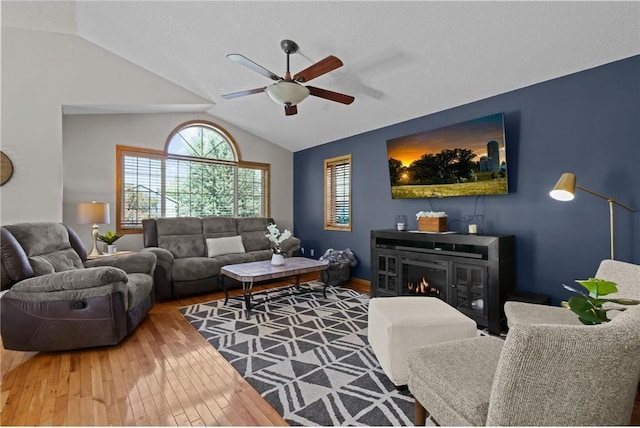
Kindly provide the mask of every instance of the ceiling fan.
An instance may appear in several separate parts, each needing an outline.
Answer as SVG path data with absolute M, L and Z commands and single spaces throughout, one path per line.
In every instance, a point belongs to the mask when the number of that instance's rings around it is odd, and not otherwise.
M 305 86 L 300 83 L 307 82 L 342 66 L 342 61 L 333 55 L 328 56 L 296 74 L 292 78 L 289 68 L 289 55 L 298 52 L 299 46 L 292 40 L 283 40 L 280 45 L 287 56 L 287 68 L 284 78 L 277 75 L 240 54 L 227 54 L 228 58 L 254 71 L 275 81 L 269 86 L 221 95 L 225 99 L 231 99 L 256 93 L 265 92 L 273 101 L 284 106 L 286 116 L 297 114 L 297 105 L 310 95 L 345 104 L 351 104 L 355 97 L 311 86 Z

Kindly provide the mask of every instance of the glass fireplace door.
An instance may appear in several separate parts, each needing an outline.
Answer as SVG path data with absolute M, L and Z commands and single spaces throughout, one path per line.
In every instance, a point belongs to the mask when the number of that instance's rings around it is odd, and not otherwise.
M 486 266 L 481 266 L 459 263 L 453 263 L 452 269 L 453 271 L 452 286 L 450 299 L 450 304 L 454 307 L 464 312 L 472 312 L 481 316 L 486 316 L 486 310 L 487 304 L 486 300 L 487 292 L 487 270 Z
M 402 277 L 400 282 L 401 292 L 402 295 L 408 295 L 437 297 L 447 302 L 448 272 L 448 262 L 440 261 L 430 261 L 418 260 L 407 258 L 402 258 Z

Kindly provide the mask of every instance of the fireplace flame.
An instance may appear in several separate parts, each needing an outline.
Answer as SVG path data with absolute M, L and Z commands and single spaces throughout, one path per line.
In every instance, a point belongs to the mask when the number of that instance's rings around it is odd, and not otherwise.
M 427 280 L 423 276 L 422 279 L 416 284 L 409 282 L 407 286 L 409 291 L 416 294 L 424 294 L 434 296 L 440 296 L 440 291 L 437 287 L 431 286 Z

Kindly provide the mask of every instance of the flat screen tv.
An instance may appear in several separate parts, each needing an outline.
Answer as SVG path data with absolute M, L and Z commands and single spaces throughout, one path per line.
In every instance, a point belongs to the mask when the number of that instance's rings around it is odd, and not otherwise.
M 393 139 L 387 141 L 387 150 L 392 199 L 482 195 L 496 195 L 508 193 L 505 137 L 504 132 L 504 118 L 502 112 L 445 127 Z

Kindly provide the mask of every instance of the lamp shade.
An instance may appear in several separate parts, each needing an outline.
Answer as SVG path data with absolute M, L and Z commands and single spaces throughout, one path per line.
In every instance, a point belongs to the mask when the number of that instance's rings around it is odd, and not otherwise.
M 552 198 L 561 201 L 570 201 L 574 199 L 576 184 L 576 178 L 575 174 L 571 173 L 563 173 L 558 181 L 554 187 L 549 193 Z
M 308 89 L 304 86 L 294 82 L 284 81 L 280 81 L 265 88 L 265 91 L 272 100 L 279 104 L 290 106 L 296 105 L 308 97 L 310 93 Z
M 110 222 L 109 203 L 97 202 L 94 201 L 89 203 L 78 203 L 77 208 L 77 220 L 78 224 L 109 224 Z

